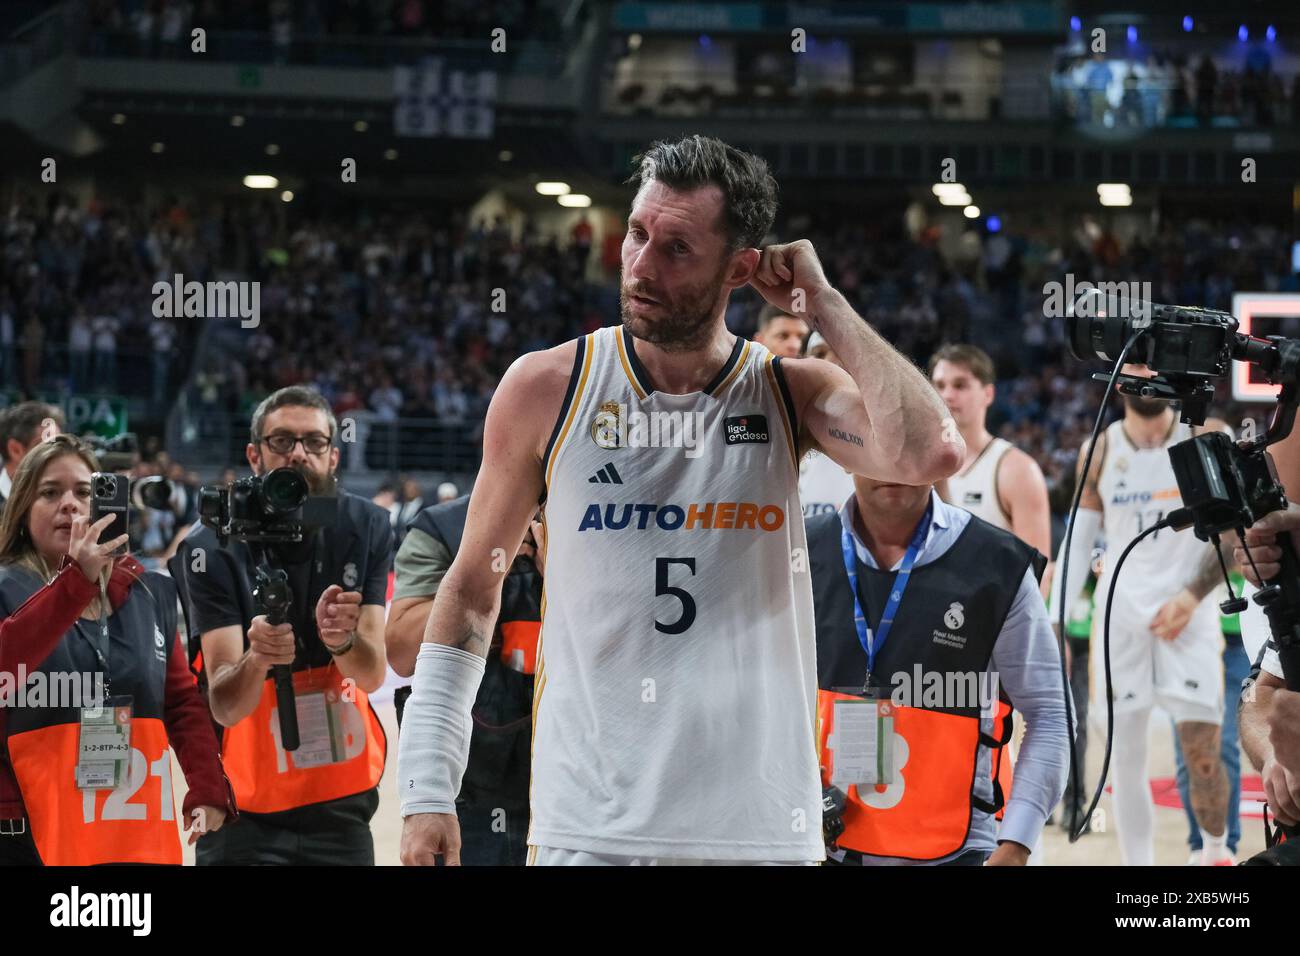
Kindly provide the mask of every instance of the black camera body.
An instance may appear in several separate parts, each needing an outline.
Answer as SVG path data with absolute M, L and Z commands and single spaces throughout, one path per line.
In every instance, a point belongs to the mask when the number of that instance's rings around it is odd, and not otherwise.
M 1197 537 L 1219 546 L 1219 534 L 1231 530 L 1240 533 L 1271 512 L 1286 510 L 1289 504 L 1266 447 L 1288 436 L 1295 422 L 1300 376 L 1300 341 L 1274 336 L 1263 339 L 1241 334 L 1234 316 L 1206 309 L 1140 303 L 1137 316 L 1073 314 L 1066 335 L 1076 358 L 1119 360 L 1127 345 L 1127 360 L 1150 367 L 1156 377 L 1117 376 L 1120 392 L 1182 402 L 1181 421 L 1202 425 L 1215 379 L 1229 373 L 1233 359 L 1257 366 L 1268 381 L 1281 386 L 1278 402 L 1264 435 L 1236 443 L 1219 431 L 1203 434 L 1170 447 L 1169 453 L 1184 507 L 1165 520 L 1177 530 L 1193 525 Z M 1266 615 L 1288 690 L 1300 691 L 1300 560 L 1288 531 L 1275 536 L 1280 551 L 1279 570 L 1253 597 Z M 1300 862 L 1292 853 L 1285 859 L 1267 852 L 1252 862 L 1279 864 Z M 1246 609 L 1246 600 L 1240 597 L 1222 604 L 1225 614 Z M 1280 827 L 1290 840 L 1300 841 L 1300 828 Z
M 305 532 L 334 524 L 337 517 L 337 497 L 333 495 L 311 495 L 306 481 L 300 473 L 289 467 L 275 468 L 264 476 L 254 476 L 237 479 L 226 486 L 205 486 L 200 489 L 199 508 L 200 521 L 215 531 L 223 548 L 230 539 L 271 544 L 301 542 Z

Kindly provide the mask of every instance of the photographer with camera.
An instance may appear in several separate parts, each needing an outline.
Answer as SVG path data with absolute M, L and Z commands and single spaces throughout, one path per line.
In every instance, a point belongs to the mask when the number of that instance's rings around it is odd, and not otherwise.
M 0 512 L 11 493 L 12 483 L 16 472 L 24 456 L 42 441 L 63 431 L 64 419 L 61 409 L 43 402 L 30 401 L 17 404 L 0 411 L 0 471 Z
M 1278 822 L 1290 826 L 1300 824 L 1300 694 L 1287 689 L 1276 642 L 1269 636 L 1246 685 L 1254 688 L 1243 695 L 1239 713 L 1239 729 L 1242 745 L 1255 768 L 1260 771 L 1269 809 Z M 1286 511 L 1268 514 L 1246 531 L 1245 542 L 1250 554 L 1237 542 L 1234 552 L 1243 574 L 1256 587 L 1279 574 L 1281 554 L 1276 537 L 1280 532 L 1300 533 L 1300 506 L 1291 503 Z
M 1201 828 L 1203 864 L 1216 866 L 1229 860 L 1226 829 L 1227 775 L 1219 755 L 1222 714 L 1221 639 L 1215 606 L 1205 599 L 1222 579 L 1215 548 L 1177 537 L 1172 530 L 1161 530 L 1135 550 L 1115 592 L 1111 648 L 1114 679 L 1114 813 L 1123 862 L 1127 865 L 1152 865 L 1154 853 L 1154 812 L 1146 775 L 1150 708 L 1157 703 L 1174 718 L 1189 770 L 1192 807 Z M 1203 432 L 1227 429 L 1222 421 L 1211 419 L 1201 426 L 1182 425 L 1168 401 L 1124 394 L 1125 415 L 1102 433 L 1087 475 L 1082 473 L 1088 447 L 1079 450 L 1079 468 L 1084 487 L 1071 546 L 1069 581 L 1053 581 L 1051 619 L 1056 622 L 1061 601 L 1068 609 L 1077 599 L 1089 569 L 1091 546 L 1099 529 L 1107 542 L 1093 621 L 1102 622 L 1119 549 L 1183 504 L 1168 453 L 1169 446 Z M 1123 371 L 1137 378 L 1155 375 L 1143 366 L 1129 365 Z M 1091 705 L 1105 711 L 1104 697 Z M 1057 567 L 1064 561 L 1064 542 Z
M 306 507 L 330 501 L 340 454 L 333 441 L 338 427 L 328 403 L 314 390 L 293 385 L 273 393 L 254 410 L 246 455 L 255 477 L 218 491 L 204 489 L 203 522 L 186 539 L 170 565 L 185 577 L 190 634 L 198 636 L 207 693 L 213 717 L 223 728 L 223 752 L 241 809 L 240 822 L 198 842 L 199 864 L 374 864 L 374 848 L 369 822 L 379 804 L 378 790 L 386 756 L 386 738 L 367 696 L 385 681 L 384 619 L 388 572 L 392 561 L 392 534 L 387 514 L 364 498 L 339 490 L 333 518 L 306 520 Z M 291 665 L 299 747 L 286 742 L 271 668 Z M 267 608 L 257 608 L 253 582 L 261 580 L 260 598 L 271 594 L 259 571 L 271 564 L 291 594 L 282 624 L 271 624 Z M 303 520 L 273 526 L 269 515 L 293 475 L 288 468 L 307 482 Z M 211 500 L 233 515 L 244 506 L 252 509 L 225 545 L 209 525 Z
M 216 832 L 235 809 L 208 717 L 178 637 L 175 586 L 169 578 L 149 571 L 120 551 L 126 535 L 100 540 L 113 516 L 89 522 L 92 481 L 101 480 L 97 459 L 78 438 L 61 435 L 36 445 L 17 469 L 0 529 L 0 673 L 18 676 L 24 695 L 0 708 L 0 864 L 90 865 L 111 863 L 180 864 L 182 860 L 170 775 L 173 744 L 189 786 L 182 813 L 192 844 L 202 831 Z

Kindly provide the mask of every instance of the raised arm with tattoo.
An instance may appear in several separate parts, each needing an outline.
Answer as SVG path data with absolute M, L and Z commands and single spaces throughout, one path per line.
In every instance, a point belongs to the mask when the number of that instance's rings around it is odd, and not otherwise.
M 800 454 L 815 447 L 851 473 L 913 485 L 931 484 L 957 471 L 964 458 L 965 444 L 941 399 L 919 370 L 855 312 L 844 297 L 828 283 L 809 240 L 766 247 L 751 283 L 768 302 L 791 314 L 805 315 L 812 327 L 823 335 L 844 366 L 844 370 L 818 358 L 782 360 L 800 424 Z

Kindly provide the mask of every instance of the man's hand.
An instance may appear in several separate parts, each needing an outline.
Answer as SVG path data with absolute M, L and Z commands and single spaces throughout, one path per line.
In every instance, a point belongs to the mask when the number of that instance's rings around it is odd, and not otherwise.
M 1291 773 L 1300 775 L 1300 693 L 1279 688 L 1273 693 L 1267 717 L 1269 742 L 1272 746 L 1274 759 Z
M 443 856 L 445 866 L 460 866 L 461 838 L 458 817 L 454 814 L 434 813 L 412 814 L 404 818 L 400 844 L 400 862 L 406 866 L 434 866 L 437 856 Z
M 359 591 L 344 591 L 339 585 L 330 585 L 318 600 L 315 612 L 315 620 L 322 642 L 329 647 L 337 647 L 343 645 L 358 626 L 362 596 Z
M 1293 826 L 1300 822 L 1300 779 L 1289 772 L 1271 756 L 1264 761 L 1261 773 L 1267 803 L 1273 815 L 1280 824 Z
M 1292 532 L 1300 530 L 1300 506 L 1290 502 L 1287 511 L 1270 513 L 1246 530 L 1246 545 L 1249 549 L 1249 557 L 1234 532 L 1227 532 L 1224 537 L 1234 540 L 1234 559 L 1245 578 L 1257 586 L 1277 575 L 1280 569 L 1281 548 L 1276 545 L 1276 536 L 1280 531 Z M 1251 559 L 1255 562 L 1252 568 Z
M 985 863 L 986 866 L 1026 866 L 1030 855 L 1030 849 L 1020 844 L 1010 841 L 1006 841 L 999 844 L 998 848 L 993 852 Z
M 750 282 L 768 303 L 789 314 L 809 317 L 810 324 L 816 324 L 808 314 L 810 304 L 819 295 L 832 289 L 810 240 L 802 239 L 791 243 L 773 245 L 762 249 L 759 263 Z M 794 291 L 803 290 L 799 301 L 795 302 Z
M 1198 599 L 1187 590 L 1183 590 L 1162 605 L 1149 625 L 1155 635 L 1165 641 L 1173 641 L 1180 635 L 1200 603 Z
M 269 624 L 265 615 L 254 617 L 248 630 L 249 654 L 259 668 L 269 668 L 275 665 L 292 665 L 296 652 L 295 640 L 291 624 L 287 622 L 282 624 L 273 626 Z

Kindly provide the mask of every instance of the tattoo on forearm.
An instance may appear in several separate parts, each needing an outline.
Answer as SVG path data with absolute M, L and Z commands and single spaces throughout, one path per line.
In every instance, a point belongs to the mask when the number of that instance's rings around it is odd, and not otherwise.
M 835 427 L 829 427 L 829 436 L 854 444 L 859 447 L 864 447 L 864 442 L 863 438 L 855 434 L 849 433 Z
M 463 650 L 485 658 L 490 646 L 490 634 L 486 635 L 472 626 L 467 626 L 458 641 L 451 645 Z

